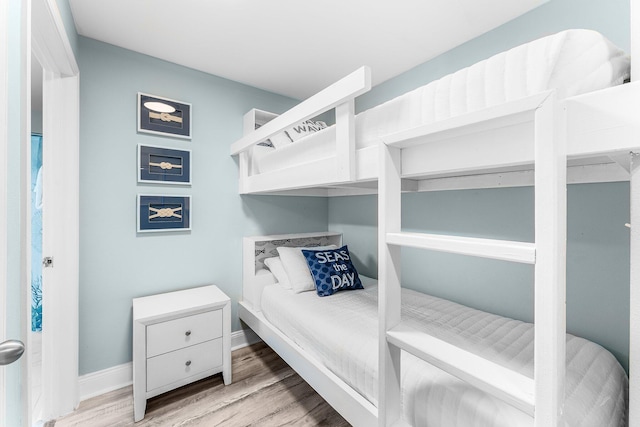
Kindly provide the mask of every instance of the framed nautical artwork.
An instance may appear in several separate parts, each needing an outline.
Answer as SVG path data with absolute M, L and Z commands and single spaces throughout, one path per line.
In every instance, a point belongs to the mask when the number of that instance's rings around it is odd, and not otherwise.
M 163 147 L 138 144 L 138 182 L 143 183 L 168 184 L 178 184 L 187 185 L 191 184 L 191 150 L 181 150 Z
M 137 108 L 138 112 L 137 116 L 138 132 L 142 132 L 171 137 L 187 139 L 191 139 L 191 104 L 184 102 L 138 92 L 138 97 Z
M 184 231 L 191 231 L 191 196 L 155 195 L 139 195 L 137 197 L 137 232 Z

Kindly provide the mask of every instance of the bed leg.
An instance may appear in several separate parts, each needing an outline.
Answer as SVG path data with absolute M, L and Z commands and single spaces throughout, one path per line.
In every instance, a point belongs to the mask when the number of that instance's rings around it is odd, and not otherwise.
M 249 175 L 250 166 L 249 165 L 249 154 L 245 151 L 240 153 L 239 158 L 239 194 L 245 194 L 248 192 L 247 183 Z
M 631 152 L 630 183 L 630 307 L 629 319 L 630 323 L 629 373 L 629 426 L 640 426 L 640 154 Z
M 401 180 L 400 176 L 401 164 L 400 149 L 388 147 L 385 143 L 380 143 L 380 171 L 378 200 L 379 224 L 378 228 L 379 252 L 378 260 L 379 298 L 378 302 L 379 318 L 379 367 L 378 390 L 378 426 L 383 427 L 395 424 L 401 417 L 401 381 L 400 364 L 401 350 L 387 341 L 387 331 L 398 325 L 401 318 L 401 283 L 400 279 L 401 261 L 401 250 L 399 246 L 392 246 L 387 244 L 387 233 L 401 231 Z
M 354 181 L 356 177 L 355 158 L 355 101 L 352 99 L 335 107 L 336 121 L 336 145 L 337 167 L 337 175 L 339 180 L 346 181 Z
M 534 374 L 535 388 L 535 427 L 557 427 L 564 426 L 563 413 L 565 385 L 566 335 L 566 154 L 565 109 L 556 103 L 555 97 L 551 97 L 536 111 L 535 132 L 535 238 L 536 251 L 535 274 L 535 336 L 534 340 L 535 364 Z

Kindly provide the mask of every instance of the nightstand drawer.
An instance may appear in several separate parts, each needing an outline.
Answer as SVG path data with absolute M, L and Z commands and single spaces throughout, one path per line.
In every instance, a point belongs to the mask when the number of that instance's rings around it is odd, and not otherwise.
M 211 369 L 221 366 L 223 362 L 222 339 L 220 338 L 147 359 L 147 392 L 190 377 Z
M 215 310 L 147 326 L 147 347 L 146 354 L 147 358 L 152 357 L 175 350 L 205 342 L 222 336 L 223 323 L 222 318 L 222 310 Z

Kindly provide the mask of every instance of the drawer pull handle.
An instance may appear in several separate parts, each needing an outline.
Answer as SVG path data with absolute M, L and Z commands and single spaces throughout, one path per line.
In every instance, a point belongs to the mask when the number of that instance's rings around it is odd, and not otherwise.
M 185 334 L 187 337 L 191 335 L 191 331 L 189 330 L 188 329 L 185 333 Z
M 190 366 L 191 365 L 191 361 L 189 359 L 185 364 L 186 366 Z

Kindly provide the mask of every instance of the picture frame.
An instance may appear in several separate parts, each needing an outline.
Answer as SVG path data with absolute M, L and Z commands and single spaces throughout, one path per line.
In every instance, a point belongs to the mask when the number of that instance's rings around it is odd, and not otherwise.
M 174 149 L 165 147 L 142 144 L 138 144 L 138 183 L 191 185 L 191 150 Z
M 171 195 L 161 195 L 139 194 L 137 197 L 137 233 L 156 232 L 181 231 L 191 231 L 191 196 Z
M 170 137 L 186 139 L 191 139 L 191 126 L 192 128 L 191 113 L 192 106 L 190 103 L 138 92 L 137 97 L 137 131 L 141 132 Z

